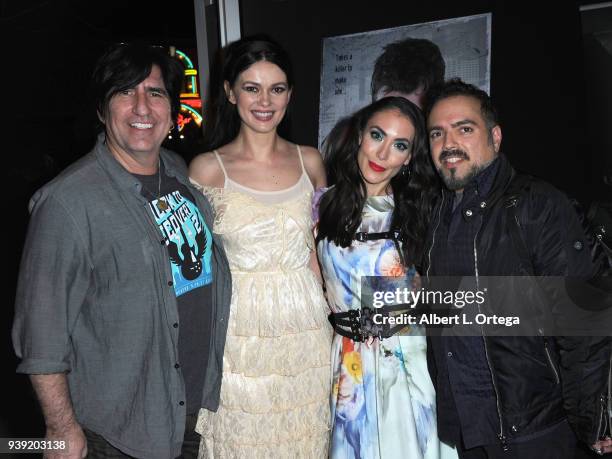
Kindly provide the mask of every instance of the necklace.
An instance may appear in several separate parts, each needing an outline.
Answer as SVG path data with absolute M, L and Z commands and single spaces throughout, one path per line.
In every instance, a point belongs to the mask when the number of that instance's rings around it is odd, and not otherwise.
M 156 205 L 158 209 L 162 212 L 164 212 L 169 208 L 168 204 L 165 199 L 161 196 L 161 160 L 159 156 L 158 158 L 158 192 L 157 196 L 158 196 Z

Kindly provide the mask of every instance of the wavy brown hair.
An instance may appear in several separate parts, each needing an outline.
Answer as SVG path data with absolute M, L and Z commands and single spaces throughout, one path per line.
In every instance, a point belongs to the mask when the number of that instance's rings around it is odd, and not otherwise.
M 419 263 L 421 259 L 429 216 L 440 187 L 439 179 L 433 167 L 429 154 L 424 118 L 419 108 L 411 102 L 401 97 L 385 97 L 359 110 L 349 118 L 340 121 L 338 129 L 333 129 L 325 142 L 324 151 L 326 166 L 334 178 L 334 185 L 322 196 L 319 208 L 319 218 L 317 243 L 326 238 L 342 248 L 351 245 L 361 221 L 363 208 L 367 197 L 366 187 L 357 160 L 361 136 L 369 120 L 377 113 L 390 110 L 397 110 L 412 123 L 415 129 L 410 161 L 405 172 L 396 174 L 390 182 L 395 204 L 390 228 L 399 232 L 399 238 L 402 243 L 402 257 L 406 266 Z

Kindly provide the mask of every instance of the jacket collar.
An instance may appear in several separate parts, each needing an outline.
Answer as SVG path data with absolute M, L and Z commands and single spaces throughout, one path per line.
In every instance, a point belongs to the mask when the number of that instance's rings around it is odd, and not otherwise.
M 515 171 L 504 154 L 500 153 L 496 159 L 496 170 L 495 177 L 488 177 L 486 172 L 492 172 L 489 167 L 476 177 L 469 187 L 475 187 L 480 190 L 484 185 L 484 200 L 488 206 L 494 203 L 502 197 L 505 191 L 516 174 Z M 446 200 L 453 197 L 453 193 L 442 185 L 442 198 L 440 201 L 440 206 Z M 484 182 L 489 180 L 493 181 L 490 186 L 486 186 Z
M 485 201 L 487 204 L 488 209 L 499 200 L 504 194 L 516 174 L 514 169 L 504 154 L 500 153 L 498 157 L 499 161 L 498 170 L 490 191 Z
M 489 209 L 503 197 L 511 182 L 514 178 L 516 173 L 512 166 L 504 155 L 500 153 L 498 159 L 499 163 L 497 173 L 494 179 L 492 187 L 487 197 L 484 201 L 484 206 L 481 204 L 483 210 Z M 428 249 L 425 253 L 428 255 L 423 258 L 423 264 L 427 276 L 429 276 L 431 253 L 435 244 L 435 236 L 442 217 L 442 212 L 444 208 L 444 204 L 452 193 L 444 187 L 442 187 L 442 197 L 434 208 L 434 216 L 431 222 L 430 230 L 428 238 Z M 483 211 L 483 216 L 488 213 Z
M 480 197 L 486 199 L 493 187 L 497 174 L 499 166 L 499 155 L 483 170 L 480 172 L 466 188 L 466 191 L 475 189 Z
M 105 134 L 101 133 L 98 137 L 93 152 L 97 160 L 105 170 L 117 184 L 121 189 L 134 190 L 140 194 L 141 181 L 128 171 L 117 161 L 108 148 L 105 142 Z M 177 169 L 173 160 L 169 152 L 163 148 L 160 148 L 160 157 L 164 167 L 165 175 L 178 178 L 182 183 L 186 182 L 184 178 Z

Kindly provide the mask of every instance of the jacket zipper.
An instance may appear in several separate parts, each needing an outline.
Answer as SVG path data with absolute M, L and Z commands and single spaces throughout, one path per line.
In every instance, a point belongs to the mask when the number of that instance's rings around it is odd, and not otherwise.
M 500 427 L 500 431 L 498 435 L 503 450 L 508 451 L 509 447 L 504 433 L 503 424 L 503 420 L 501 411 L 499 391 L 496 384 L 489 356 L 487 344 L 483 330 L 483 340 L 486 360 L 490 371 L 493 386 L 496 397 L 496 406 Z M 438 219 L 432 237 L 432 243 L 428 252 L 428 266 L 426 276 L 429 280 L 429 273 L 431 266 L 431 255 L 435 242 L 435 236 L 441 220 L 441 214 L 443 206 L 442 203 L 438 210 Z M 479 286 L 478 259 L 476 246 L 476 242 L 480 229 L 476 233 L 473 241 L 473 245 L 475 269 L 475 275 L 478 290 Z M 480 313 L 480 305 L 478 305 L 479 311 Z M 444 190 L 443 192 L 443 201 L 444 199 Z
M 606 395 L 601 395 L 600 400 L 600 409 L 601 407 L 600 419 L 598 428 L 596 441 L 601 439 L 605 437 L 605 436 L 611 432 L 607 432 L 609 425 L 609 420 L 612 414 L 612 409 L 610 397 L 610 393 L 611 389 L 610 385 L 612 382 L 612 358 L 611 356 L 608 377 L 608 390 Z M 607 400 L 605 399 L 607 394 Z M 603 429 L 601 428 L 603 423 Z
M 504 427 L 501 409 L 500 397 L 498 389 L 490 360 L 487 344 L 487 341 L 484 333 L 484 329 L 481 327 L 482 336 L 486 360 L 490 371 L 492 383 L 496 397 L 496 405 L 500 427 L 500 430 L 498 434 L 498 438 L 501 444 L 503 451 L 508 451 L 509 449 L 506 437 L 504 434 Z M 477 291 L 479 288 L 478 257 L 476 243 L 480 228 L 479 228 L 475 235 L 473 242 L 474 261 L 476 284 Z M 480 308 L 480 304 L 478 304 L 479 313 L 481 312 Z M 481 227 L 482 225 L 482 215 L 481 218 Z
M 557 384 L 560 384 L 560 378 L 557 370 L 553 363 L 552 358 L 549 351 L 548 342 L 546 338 L 544 338 L 544 350 L 550 366 L 554 374 L 555 378 Z
M 600 406 L 601 412 L 600 410 L 599 424 L 597 432 L 597 436 L 596 441 L 604 438 L 606 431 L 608 427 L 608 423 L 606 417 L 607 405 L 606 398 L 603 394 L 600 397 Z M 603 424 L 603 429 L 601 428 Z
M 429 249 L 428 254 L 428 264 L 427 268 L 426 277 L 429 281 L 429 273 L 431 266 L 431 255 L 433 248 L 435 244 L 435 236 L 441 220 L 441 214 L 443 206 L 444 200 L 444 190 L 442 193 L 443 196 L 442 201 L 439 207 L 438 212 L 438 218 L 432 237 L 432 243 Z
M 608 413 L 607 411 L 607 416 L 610 421 L 612 421 L 612 357 L 611 355 L 610 359 L 608 379 L 607 407 Z M 610 430 L 608 433 L 611 437 L 612 435 L 612 426 L 608 425 Z

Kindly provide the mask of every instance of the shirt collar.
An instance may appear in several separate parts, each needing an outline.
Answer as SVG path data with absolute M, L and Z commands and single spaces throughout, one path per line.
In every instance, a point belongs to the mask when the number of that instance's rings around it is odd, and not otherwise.
M 98 160 L 104 168 L 111 176 L 121 188 L 129 189 L 133 189 L 139 192 L 141 184 L 139 180 L 122 166 L 114 157 L 108 148 L 105 141 L 105 133 L 98 134 L 96 146 L 94 148 L 95 154 Z M 162 162 L 165 175 L 179 178 L 177 172 L 169 158 L 167 151 L 160 147 L 160 157 Z

